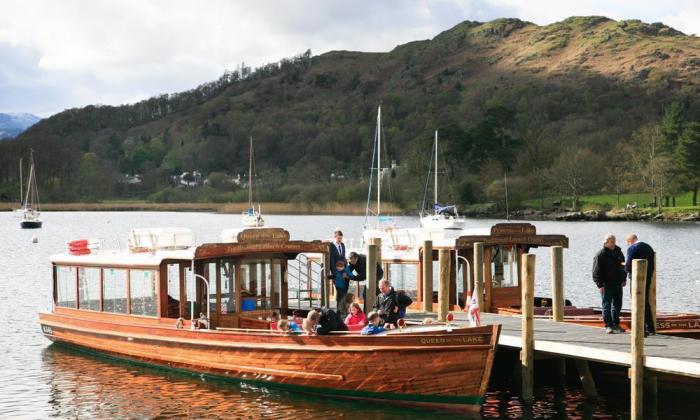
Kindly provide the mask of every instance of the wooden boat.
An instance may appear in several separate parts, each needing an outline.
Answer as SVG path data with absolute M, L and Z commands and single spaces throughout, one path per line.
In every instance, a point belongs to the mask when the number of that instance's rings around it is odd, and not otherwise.
M 449 236 L 449 231 L 432 231 L 416 229 L 404 229 L 386 232 L 382 239 L 381 258 L 385 275 L 397 288 L 404 290 L 413 298 L 413 307 L 421 309 L 424 298 L 422 294 L 422 241 L 429 239 L 433 241 L 433 259 L 436 260 L 440 249 L 449 250 L 451 259 L 450 304 L 452 310 L 463 310 L 473 288 L 475 275 L 473 255 L 474 243 L 484 243 L 484 276 L 483 298 L 484 306 L 480 311 L 504 314 L 519 315 L 521 302 L 521 255 L 536 247 L 562 246 L 566 248 L 570 243 L 565 235 L 538 234 L 534 225 L 527 223 L 499 223 L 490 228 L 461 230 Z M 662 334 L 700 338 L 700 313 L 668 313 L 654 310 L 656 317 L 657 333 Z M 601 311 L 597 308 L 581 308 L 573 306 L 568 302 L 564 312 L 564 322 L 568 322 L 604 328 Z M 535 317 L 551 318 L 551 299 L 535 298 Z M 630 329 L 630 312 L 622 312 L 621 317 L 621 328 Z M 437 311 L 437 297 L 435 293 L 431 298 Z M 656 301 L 652 295 L 653 308 Z
M 320 336 L 290 335 L 271 330 L 267 317 L 274 309 L 284 315 L 289 314 L 289 275 L 302 252 L 327 260 L 328 244 L 320 241 L 293 241 L 285 230 L 269 228 L 241 229 L 232 242 L 194 245 L 193 235 L 185 229 L 147 230 L 132 231 L 129 242 L 130 251 L 83 251 L 52 256 L 54 309 L 39 315 L 42 332 L 51 340 L 132 361 L 285 388 L 313 394 L 464 411 L 479 410 L 489 379 L 500 329 L 498 325 L 450 329 L 446 326 L 409 327 L 374 336 L 363 336 L 348 332 Z M 207 312 L 205 329 L 191 329 L 199 320 L 193 314 Z M 315 287 L 324 287 L 322 271 L 317 278 L 306 278 Z

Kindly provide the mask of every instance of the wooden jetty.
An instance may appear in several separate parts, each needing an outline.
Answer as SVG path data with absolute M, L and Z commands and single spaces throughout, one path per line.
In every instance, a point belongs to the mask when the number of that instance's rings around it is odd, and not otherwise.
M 543 319 L 534 319 L 534 348 L 537 355 L 556 356 L 630 367 L 631 355 L 630 334 L 606 334 L 599 328 L 567 323 L 561 323 Z M 659 335 L 645 337 L 644 344 L 645 356 L 643 362 L 645 368 L 650 371 L 700 379 L 700 345 L 696 339 Z M 500 347 L 516 349 L 522 349 L 522 337 L 521 318 L 512 316 L 487 313 L 481 313 L 482 324 L 501 324 L 502 327 L 498 343 Z M 408 319 L 422 320 L 426 317 L 437 317 L 436 313 L 421 313 L 408 313 Z M 454 313 L 456 325 L 468 322 L 466 313 Z

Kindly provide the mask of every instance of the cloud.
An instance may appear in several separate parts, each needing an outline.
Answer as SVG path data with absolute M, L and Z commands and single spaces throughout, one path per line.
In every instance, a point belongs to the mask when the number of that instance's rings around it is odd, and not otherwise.
M 255 66 L 297 54 L 309 48 L 316 54 L 337 49 L 368 51 L 387 51 L 399 44 L 432 37 L 464 20 L 486 21 L 499 17 L 517 17 L 545 25 L 573 15 L 604 15 L 619 19 L 638 18 L 648 21 L 664 21 L 688 33 L 700 32 L 700 7 L 688 1 L 672 0 L 666 2 L 598 1 L 565 2 L 544 0 L 517 1 L 513 0 L 342 1 L 336 0 L 259 1 L 255 2 L 219 0 L 196 1 L 184 0 L 64 0 L 60 1 L 10 0 L 0 5 L 0 112 L 32 112 L 45 116 L 63 109 L 96 103 L 121 104 L 159 94 L 184 90 L 213 79 L 242 62 Z

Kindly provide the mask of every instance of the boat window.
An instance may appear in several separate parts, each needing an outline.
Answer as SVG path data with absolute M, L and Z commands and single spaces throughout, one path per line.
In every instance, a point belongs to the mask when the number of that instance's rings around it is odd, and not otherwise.
M 518 287 L 518 280 L 517 247 L 513 246 L 494 246 L 492 252 L 492 287 Z
M 205 266 L 206 270 L 204 276 L 209 284 L 209 289 L 206 293 L 208 294 L 208 300 L 211 313 L 215 313 L 217 309 L 216 306 L 217 285 L 216 276 L 217 262 L 210 262 Z M 205 288 L 208 286 L 204 285 L 202 286 Z
M 167 316 L 171 318 L 175 318 L 179 317 L 180 287 L 180 264 L 167 264 L 167 274 L 168 284 L 167 288 L 168 292 L 168 311 Z
M 77 299 L 76 292 L 76 267 L 60 266 L 56 266 L 56 288 L 57 296 L 56 305 L 61 307 L 72 308 L 76 308 Z
M 103 312 L 121 313 L 123 314 L 127 313 L 127 271 L 124 269 L 105 268 L 103 271 Z
M 145 270 L 130 270 L 130 292 L 131 314 L 135 315 L 150 316 L 157 316 L 157 299 L 155 275 L 155 271 Z
M 271 310 L 271 300 L 269 295 L 270 285 L 270 260 L 259 260 L 257 261 L 244 261 L 241 265 L 241 307 L 242 311 L 256 311 L 258 316 L 264 316 Z
M 221 309 L 220 314 L 235 313 L 235 291 L 234 287 L 235 283 L 235 274 L 236 270 L 234 261 L 231 259 L 222 259 L 221 262 L 220 278 L 221 290 Z
M 100 311 L 100 268 L 79 267 L 78 272 L 79 302 L 79 308 L 87 310 Z
M 405 291 L 408 296 L 415 300 L 417 297 L 417 264 L 411 263 L 404 264 L 389 264 L 389 273 L 388 277 L 396 291 L 401 290 Z
M 281 264 L 279 260 L 274 260 L 272 276 L 273 276 L 274 288 L 273 287 L 274 292 L 272 298 L 272 307 L 275 308 L 281 307 L 281 301 L 282 279 L 282 268 Z
M 186 292 L 185 319 L 190 319 L 193 313 L 195 318 L 199 315 L 200 311 L 200 307 L 197 301 L 196 296 L 196 285 L 195 278 L 193 274 L 191 266 L 187 266 L 184 271 L 185 275 L 185 288 Z

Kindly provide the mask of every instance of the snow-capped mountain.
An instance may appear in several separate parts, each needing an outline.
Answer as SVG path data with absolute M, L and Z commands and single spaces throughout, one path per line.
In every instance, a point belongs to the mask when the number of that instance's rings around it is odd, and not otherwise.
M 40 120 L 40 118 L 32 114 L 24 113 L 0 113 L 0 140 L 15 137 Z

